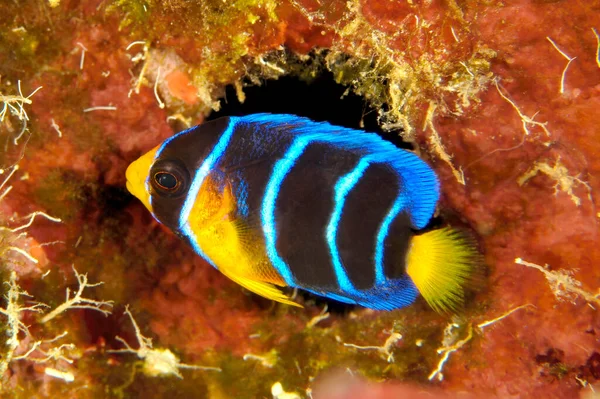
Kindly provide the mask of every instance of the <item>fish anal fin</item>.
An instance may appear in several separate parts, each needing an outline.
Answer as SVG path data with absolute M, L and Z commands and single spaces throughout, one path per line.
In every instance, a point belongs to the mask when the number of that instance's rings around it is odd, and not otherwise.
M 293 301 L 280 290 L 276 285 L 285 285 L 282 278 L 267 260 L 262 235 L 258 233 L 260 229 L 260 220 L 253 217 L 243 217 L 238 214 L 237 204 L 232 185 L 230 181 L 226 181 L 222 191 L 214 196 L 213 203 L 215 208 L 210 217 L 205 219 L 202 225 L 193 225 L 193 230 L 199 242 L 205 253 L 225 276 L 250 291 L 268 299 L 293 306 L 302 307 L 301 305 Z M 217 184 L 210 179 L 211 188 L 215 191 Z
M 230 274 L 223 271 L 224 274 L 233 281 L 250 291 L 265 298 L 278 302 L 297 307 L 303 308 L 303 306 L 293 301 L 274 285 L 270 283 L 258 281 L 242 276 Z

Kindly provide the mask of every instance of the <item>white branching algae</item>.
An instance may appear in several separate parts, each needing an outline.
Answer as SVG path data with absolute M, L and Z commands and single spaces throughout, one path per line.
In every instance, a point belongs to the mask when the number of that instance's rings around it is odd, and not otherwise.
M 566 166 L 561 161 L 559 156 L 552 167 L 547 161 L 536 162 L 528 171 L 518 178 L 517 183 L 522 186 L 533 177 L 540 173 L 544 174 L 555 181 L 554 190 L 556 195 L 560 192 L 566 193 L 576 206 L 581 206 L 581 199 L 575 194 L 574 189 L 578 186 L 586 187 L 588 200 L 592 201 L 592 190 L 590 185 L 578 177 L 580 175 L 572 176 Z
M 83 109 L 84 114 L 85 113 L 97 111 L 116 111 L 117 109 L 117 107 L 112 105 L 109 105 L 105 106 L 96 106 Z
M 565 82 L 567 70 L 569 67 L 572 61 L 573 61 L 578 57 L 571 57 L 567 55 L 564 51 L 560 49 L 556 43 L 549 37 L 545 37 L 559 53 L 566 59 L 567 59 L 567 63 L 563 71 L 561 76 L 559 93 L 564 95 L 565 87 Z
M 77 290 L 73 296 L 71 296 L 71 292 L 69 288 L 66 289 L 66 301 L 60 305 L 41 319 L 41 323 L 45 323 L 53 319 L 60 314 L 70 309 L 90 309 L 98 311 L 104 314 L 105 316 L 111 313 L 110 309 L 113 307 L 113 301 L 99 301 L 83 297 L 83 291 L 87 288 L 94 288 L 105 283 L 101 282 L 92 284 L 88 282 L 87 273 L 78 273 L 74 266 L 72 267 L 79 285 Z
M 460 184 L 465 185 L 466 183 L 464 174 L 461 168 L 457 169 L 452 162 L 452 156 L 448 154 L 435 127 L 433 122 L 436 106 L 434 102 L 430 102 L 426 115 L 423 128 L 424 132 L 429 129 L 430 133 L 429 139 L 432 150 L 436 153 L 437 156 L 449 165 L 455 178 Z
M 441 381 L 444 377 L 442 373 L 443 368 L 452 353 L 458 350 L 473 338 L 473 326 L 470 324 L 467 325 L 467 335 L 465 338 L 458 340 L 458 335 L 455 330 L 461 326 L 456 323 L 449 323 L 444 331 L 444 336 L 441 347 L 436 350 L 441 356 L 437 366 L 428 377 L 429 381 L 437 377 Z
M 85 62 L 85 55 L 88 50 L 82 43 L 78 42 L 76 44 L 80 47 L 81 51 L 80 62 L 80 70 L 84 70 L 83 69 Z
M 600 37 L 598 33 L 595 28 L 591 28 L 593 33 L 595 36 L 597 42 L 596 55 L 596 63 L 599 69 L 600 67 Z
M 24 96 L 21 87 L 21 81 L 19 80 L 17 84 L 18 90 L 18 94 L 11 95 L 0 92 L 0 123 L 7 123 L 7 115 L 11 115 L 17 118 L 21 124 L 21 131 L 14 137 L 13 142 L 16 146 L 27 130 L 27 124 L 30 119 L 24 106 L 32 104 L 31 97 L 43 88 L 41 86 L 32 91 L 28 96 Z
M 4 315 L 6 319 L 5 323 L 8 327 L 7 332 L 7 337 L 5 342 L 7 349 L 0 361 L 0 378 L 2 378 L 7 370 L 9 365 L 14 359 L 14 355 L 20 343 L 20 335 L 26 336 L 30 336 L 29 329 L 21 320 L 24 313 L 27 312 L 41 313 L 47 305 L 36 303 L 26 306 L 22 305 L 22 297 L 29 297 L 31 296 L 17 284 L 17 276 L 16 272 L 12 271 L 8 282 L 4 283 L 8 285 L 8 290 L 5 296 L 5 307 L 0 309 L 0 314 Z
M 343 343 L 343 346 L 353 348 L 359 350 L 371 350 L 376 351 L 383 355 L 388 363 L 394 362 L 394 358 L 392 350 L 396 343 L 402 339 L 402 334 L 394 332 L 393 331 L 382 346 L 362 346 L 354 344 L 348 343 Z
M 475 329 L 473 323 L 467 323 L 466 326 L 455 322 L 450 322 L 444 330 L 444 336 L 442 342 L 442 346 L 437 349 L 437 353 L 441 356 L 435 369 L 430 374 L 427 379 L 431 380 L 436 379 L 440 381 L 444 379 L 443 369 L 449 359 L 451 354 L 459 350 L 473 338 Z M 477 331 L 482 333 L 485 328 L 502 320 L 517 311 L 533 305 L 529 304 L 525 304 L 511 309 L 499 316 L 489 320 L 485 320 L 475 325 Z M 465 338 L 460 338 L 460 332 L 466 328 L 467 332 Z
M 494 83 L 497 90 L 500 96 L 506 101 L 510 104 L 517 113 L 522 122 L 523 130 L 526 136 L 530 135 L 529 126 L 536 126 L 543 130 L 547 136 L 550 136 L 550 131 L 546 128 L 547 122 L 539 122 L 534 120 L 537 113 L 530 117 L 524 114 L 514 101 L 509 98 L 509 95 L 504 93 L 505 89 L 501 89 L 499 84 L 497 80 L 495 80 Z
M 31 319 L 32 314 L 45 313 L 50 306 L 34 300 L 18 283 L 19 273 L 40 273 L 42 278 L 48 274 L 51 269 L 42 274 L 40 267 L 40 260 L 30 252 L 28 230 L 39 218 L 52 223 L 62 223 L 61 219 L 54 217 L 43 211 L 35 211 L 22 218 L 15 216 L 0 221 L 4 225 L 0 225 L 0 263 L 3 268 L 10 271 L 10 277 L 2 286 L 8 288 L 0 305 L 0 322 L 6 326 L 6 339 L 0 359 L 0 392 L 5 389 L 4 382 L 11 363 L 18 361 L 45 365 L 44 373 L 49 376 L 67 382 L 75 382 L 75 375 L 71 366 L 75 358 L 82 354 L 73 343 L 62 342 L 69 332 L 65 331 L 51 338 L 42 338 L 56 332 L 56 324 L 46 329 L 36 329 L 35 336 L 30 332 L 30 327 L 22 321 L 25 316 Z M 73 268 L 80 285 L 73 298 L 67 289 L 67 300 L 41 319 L 42 324 L 53 319 L 59 314 L 74 308 L 94 309 L 108 314 L 111 301 L 96 301 L 82 297 L 83 290 L 88 287 L 93 287 L 99 284 L 89 284 L 85 274 L 80 274 Z M 18 164 L 6 169 L 0 169 L 0 175 L 6 175 L 0 183 L 0 202 L 10 193 L 12 188 L 11 181 L 19 170 Z M 22 105 L 28 103 L 22 99 L 14 103 Z M 7 105 L 7 109 L 14 113 L 19 111 Z M 51 245 L 56 242 L 41 243 L 37 246 Z
M 326 304 L 323 309 L 319 314 L 315 316 L 306 324 L 306 328 L 309 329 L 315 326 L 322 321 L 327 319 L 330 317 L 330 313 L 328 311 L 328 307 Z
M 133 87 L 129 90 L 128 97 L 131 97 L 132 93 L 139 94 L 142 84 L 146 83 L 145 75 L 147 68 L 149 60 L 149 45 L 144 41 L 134 41 L 127 46 L 126 51 L 128 51 L 132 48 L 138 46 L 142 46 L 142 51 L 138 53 L 131 57 L 131 61 L 136 64 L 143 61 L 141 69 L 138 75 L 134 79 Z
M 271 351 L 262 355 L 257 355 L 250 353 L 245 354 L 243 357 L 243 361 L 253 360 L 259 362 L 263 366 L 269 368 L 273 368 L 276 364 L 278 360 L 278 355 L 276 350 L 272 349 Z
M 542 266 L 524 260 L 520 258 L 516 258 L 515 263 L 538 270 L 543 273 L 553 293 L 557 300 L 562 301 L 566 300 L 573 303 L 579 297 L 583 298 L 587 303 L 600 305 L 600 293 L 593 294 L 582 289 L 582 283 L 573 277 L 573 271 L 565 270 L 550 271 L 548 265 Z
M 113 353 L 125 353 L 136 354 L 142 361 L 142 369 L 145 374 L 152 377 L 158 377 L 175 376 L 179 378 L 183 378 L 179 369 L 205 370 L 221 372 L 221 368 L 193 365 L 181 363 L 179 358 L 172 352 L 169 349 L 161 348 L 154 349 L 150 338 L 143 336 L 138 325 L 127 306 L 125 312 L 129 317 L 134 328 L 139 347 L 138 349 L 134 349 L 122 338 L 117 336 L 116 339 L 124 345 L 126 349 L 112 350 L 108 352 Z
M 30 298 L 32 297 L 17 284 L 17 272 L 12 271 L 8 282 L 4 282 L 8 285 L 8 290 L 5 296 L 5 306 L 0 308 L 0 314 L 5 317 L 8 328 L 5 344 L 7 349 L 0 360 L 0 379 L 5 374 L 11 362 L 18 360 L 47 364 L 45 373 L 55 378 L 59 378 L 67 382 L 74 382 L 74 375 L 69 371 L 60 370 L 59 365 L 71 365 L 74 361 L 68 354 L 78 350 L 73 343 L 60 344 L 56 343 L 68 335 L 66 331 L 50 339 L 36 340 L 31 334 L 28 326 L 21 321 L 22 317 L 28 312 L 37 313 L 43 313 L 49 306 L 45 304 L 22 298 Z M 43 318 L 43 322 L 51 320 L 57 315 L 69 309 L 78 308 L 94 309 L 105 313 L 109 312 L 101 307 L 111 302 L 107 301 L 93 301 L 80 297 L 84 287 L 90 287 L 86 280 L 81 280 L 83 275 L 76 273 L 80 282 L 80 291 L 74 298 L 67 298 L 67 301 Z M 17 350 L 23 353 L 17 356 Z M 27 305 L 22 304 L 27 301 Z M 0 393 L 2 387 L 0 383 Z

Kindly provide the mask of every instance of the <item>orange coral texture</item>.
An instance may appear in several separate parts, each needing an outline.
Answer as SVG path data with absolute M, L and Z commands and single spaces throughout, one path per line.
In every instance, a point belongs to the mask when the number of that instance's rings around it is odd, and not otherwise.
M 486 312 L 492 318 L 515 306 L 529 303 L 536 307 L 515 313 L 486 331 L 484 335 L 454 354 L 444 369 L 445 378 L 439 385 L 446 391 L 469 391 L 476 394 L 504 397 L 577 397 L 584 389 L 575 377 L 593 382 L 598 373 L 587 362 L 594 352 L 600 352 L 598 310 L 580 299 L 558 302 L 541 272 L 515 263 L 517 257 L 558 270 L 568 270 L 593 294 L 600 285 L 600 273 L 596 265 L 600 258 L 598 199 L 600 184 L 600 65 L 597 56 L 598 42 L 592 28 L 600 29 L 600 4 L 596 1 L 541 1 L 482 2 L 365 0 L 357 2 L 362 16 L 371 29 L 388 35 L 394 50 L 416 55 L 444 46 L 455 50 L 444 57 L 459 59 L 480 43 L 498 52 L 491 65 L 499 88 L 492 84 L 480 96 L 481 103 L 459 116 L 446 111 L 432 121 L 455 166 L 463 171 L 467 184 L 459 185 L 447 164 L 437 159 L 429 143 L 430 131 L 422 131 L 424 112 L 413 116 L 417 142 L 431 153 L 431 160 L 442 181 L 442 208 L 455 210 L 479 233 L 490 270 L 489 283 L 475 300 L 488 304 Z M 30 200 L 33 190 L 54 167 L 72 170 L 89 180 L 123 186 L 126 163 L 172 134 L 165 110 L 159 108 L 151 87 L 143 87 L 139 94 L 127 97 L 131 87 L 130 64 L 125 48 L 131 39 L 118 29 L 117 21 L 110 18 L 98 25 L 77 21 L 64 48 L 75 48 L 78 41 L 88 47 L 84 69 L 79 71 L 80 53 L 66 51 L 53 61 L 56 68 L 78 73 L 68 89 L 79 93 L 77 108 L 114 104 L 119 110 L 82 113 L 71 105 L 62 77 L 45 71 L 38 80 L 46 87 L 36 95 L 31 111 L 41 129 L 55 135 L 50 128 L 53 117 L 62 125 L 64 138 L 41 143 L 34 156 L 23 159 L 21 167 L 29 173 L 28 185 L 18 186 L 9 201 L 23 214 L 37 208 Z M 159 274 L 159 281 L 141 295 L 144 308 L 152 315 L 150 325 L 162 346 L 173 346 L 190 356 L 209 348 L 230 350 L 237 355 L 265 350 L 248 337 L 265 312 L 190 253 L 178 251 L 172 262 L 162 265 L 168 272 Z M 277 9 L 279 20 L 256 30 L 256 43 L 250 42 L 250 54 L 261 54 L 282 44 L 297 52 L 340 44 L 350 53 L 361 50 L 361 32 L 342 37 L 335 21 L 348 21 L 346 1 L 327 1 L 327 6 L 304 0 L 292 4 L 284 3 Z M 134 247 L 152 222 L 138 203 L 126 208 L 133 221 L 125 242 Z M 39 243 L 60 237 L 75 241 L 80 232 L 76 226 L 48 227 L 43 224 L 31 233 Z M 193 47 L 193 38 L 173 36 L 163 38 L 187 63 L 201 58 L 200 50 Z M 186 74 L 175 72 L 167 79 L 174 96 L 192 104 Z M 361 397 L 388 398 L 405 391 L 403 387 L 386 386 L 360 387 Z M 560 350 L 560 360 L 567 370 L 561 379 L 550 373 L 542 356 L 552 349 Z M 64 2 L 61 8 L 97 19 L 97 1 Z M 95 126 L 102 140 L 75 138 L 81 124 Z M 549 38 L 573 60 L 564 74 L 564 91 L 560 92 L 562 75 L 568 60 L 551 45 Z M 61 250 L 47 249 L 51 261 L 61 262 Z M 430 22 L 417 33 L 415 20 Z M 539 125 L 523 122 L 523 116 L 544 124 L 545 130 Z

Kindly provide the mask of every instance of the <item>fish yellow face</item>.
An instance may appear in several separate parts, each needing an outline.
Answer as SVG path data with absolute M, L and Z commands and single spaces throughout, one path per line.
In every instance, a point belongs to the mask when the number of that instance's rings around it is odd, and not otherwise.
M 129 192 L 140 200 L 151 213 L 153 212 L 152 206 L 150 202 L 150 195 L 149 188 L 146 183 L 150 172 L 150 169 L 155 158 L 156 153 L 159 147 L 157 146 L 130 164 L 126 171 L 126 186 Z

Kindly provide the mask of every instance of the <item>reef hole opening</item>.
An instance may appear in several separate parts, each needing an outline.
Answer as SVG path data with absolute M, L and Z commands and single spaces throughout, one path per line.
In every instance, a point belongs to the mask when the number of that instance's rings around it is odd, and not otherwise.
M 292 114 L 309 118 L 315 121 L 325 122 L 344 127 L 376 133 L 381 137 L 400 148 L 412 150 L 412 145 L 403 141 L 397 131 L 393 132 L 384 132 L 378 124 L 378 110 L 371 107 L 366 99 L 359 95 L 352 93 L 348 87 L 336 82 L 332 72 L 325 70 L 321 70 L 318 75 L 309 81 L 304 80 L 294 75 L 286 75 L 276 79 L 264 80 L 261 85 L 251 85 L 244 87 L 245 101 L 240 103 L 233 85 L 227 86 L 224 98 L 221 103 L 221 109 L 210 114 L 206 120 L 211 120 L 226 116 L 241 116 L 256 113 Z

